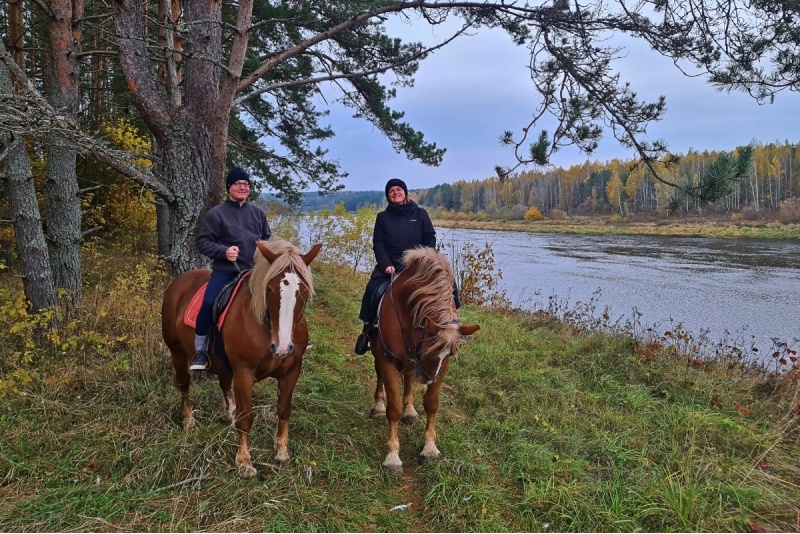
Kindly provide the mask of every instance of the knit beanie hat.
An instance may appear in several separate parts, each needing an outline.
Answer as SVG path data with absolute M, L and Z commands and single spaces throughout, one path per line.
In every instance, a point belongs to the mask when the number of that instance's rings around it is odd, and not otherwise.
M 385 190 L 385 195 L 388 200 L 389 189 L 396 186 L 401 187 L 404 191 L 407 198 L 408 195 L 408 190 L 405 182 L 398 178 L 392 178 L 386 183 Z
M 249 183 L 251 182 L 250 177 L 247 172 L 240 168 L 236 167 L 231 169 L 226 178 L 226 190 L 230 189 L 230 188 L 235 182 L 243 180 Z

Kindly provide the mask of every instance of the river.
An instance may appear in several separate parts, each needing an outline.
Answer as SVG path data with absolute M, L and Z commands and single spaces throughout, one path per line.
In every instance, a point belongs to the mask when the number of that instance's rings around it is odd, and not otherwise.
M 667 330 L 679 323 L 698 340 L 701 333 L 711 344 L 735 342 L 748 348 L 752 342 L 762 355 L 773 347 L 772 339 L 787 342 L 796 349 L 800 343 L 800 241 L 696 238 L 677 237 L 553 234 L 437 228 L 438 239 L 458 251 L 461 243 L 470 242 L 481 251 L 488 242 L 494 251 L 496 267 L 503 273 L 500 287 L 514 306 L 529 310 L 546 308 L 550 296 L 570 304 L 594 302 L 599 314 L 607 309 L 612 318 L 626 321 L 641 313 L 638 323 Z

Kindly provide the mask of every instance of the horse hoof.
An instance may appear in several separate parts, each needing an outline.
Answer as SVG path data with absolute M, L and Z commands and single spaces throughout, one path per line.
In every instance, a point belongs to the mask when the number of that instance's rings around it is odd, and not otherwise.
M 412 425 L 416 423 L 420 420 L 418 416 L 403 416 L 401 420 L 402 423 L 408 425 Z
M 390 472 L 395 475 L 403 475 L 404 471 L 402 465 L 393 465 L 389 466 L 385 465 L 383 466 Z
M 239 476 L 242 478 L 252 478 L 256 476 L 257 470 L 251 465 L 247 465 L 245 466 L 239 466 L 238 469 Z
M 291 462 L 291 458 L 287 459 L 278 459 L 276 458 L 274 462 L 275 466 L 278 468 L 282 468 L 286 466 Z
M 375 408 L 372 408 L 369 415 L 370 418 L 373 418 L 377 416 L 383 416 L 386 414 L 385 410 L 381 411 Z

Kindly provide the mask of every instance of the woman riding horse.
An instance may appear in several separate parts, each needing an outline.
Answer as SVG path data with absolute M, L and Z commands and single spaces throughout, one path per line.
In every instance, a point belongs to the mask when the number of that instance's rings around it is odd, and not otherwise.
M 363 323 L 363 329 L 357 340 L 354 351 L 360 355 L 365 354 L 369 347 L 369 335 L 376 316 L 372 301 L 375 292 L 403 268 L 401 259 L 405 251 L 421 246 L 432 248 L 436 247 L 436 233 L 428 213 L 408 197 L 408 190 L 405 182 L 398 178 L 392 178 L 385 184 L 385 193 L 388 203 L 387 207 L 377 215 L 373 233 L 373 247 L 376 259 L 376 265 L 368 282 L 362 299 L 359 317 Z M 460 307 L 457 289 L 454 283 L 453 293 L 456 309 Z

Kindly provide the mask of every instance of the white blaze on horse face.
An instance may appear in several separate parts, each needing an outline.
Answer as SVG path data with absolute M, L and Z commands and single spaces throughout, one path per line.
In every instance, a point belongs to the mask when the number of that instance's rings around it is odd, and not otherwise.
M 286 354 L 292 341 L 292 335 L 294 316 L 294 312 L 300 287 L 300 280 L 297 274 L 291 272 L 287 272 L 279 283 L 280 289 L 280 302 L 278 328 L 278 341 L 277 354 Z

